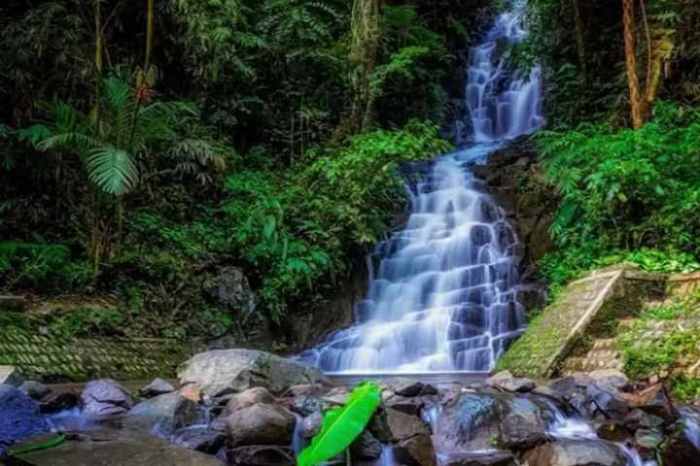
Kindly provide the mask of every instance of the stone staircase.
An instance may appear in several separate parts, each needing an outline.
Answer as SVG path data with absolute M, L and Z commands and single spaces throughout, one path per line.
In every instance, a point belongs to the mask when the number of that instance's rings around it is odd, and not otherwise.
M 590 372 L 603 369 L 612 369 L 622 371 L 624 364 L 621 353 L 617 348 L 616 340 L 613 338 L 601 338 L 593 341 L 593 344 L 588 352 L 580 356 L 572 356 L 567 358 L 562 364 L 560 368 L 561 375 L 570 375 L 576 372 Z

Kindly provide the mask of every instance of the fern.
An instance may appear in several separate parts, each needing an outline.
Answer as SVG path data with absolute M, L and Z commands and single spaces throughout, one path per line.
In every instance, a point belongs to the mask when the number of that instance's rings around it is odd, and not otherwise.
M 90 179 L 103 190 L 109 194 L 120 195 L 129 191 L 135 187 L 138 181 L 138 170 L 130 154 L 123 150 L 112 146 L 105 146 L 95 149 L 88 157 L 86 163 Z

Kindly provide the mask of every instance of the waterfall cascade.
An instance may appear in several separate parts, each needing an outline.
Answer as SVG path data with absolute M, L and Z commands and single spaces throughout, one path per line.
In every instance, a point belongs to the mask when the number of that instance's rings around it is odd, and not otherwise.
M 523 307 L 518 301 L 517 239 L 502 210 L 484 190 L 481 182 L 472 175 L 470 165 L 483 162 L 501 142 L 537 129 L 543 122 L 540 112 L 540 70 L 535 66 L 527 77 L 510 76 L 498 51 L 498 45 L 518 42 L 526 35 L 523 26 L 524 2 L 515 0 L 509 10 L 499 16 L 481 44 L 471 49 L 466 88 L 467 102 L 475 145 L 433 160 L 419 183 L 408 187 L 411 203 L 411 214 L 405 227 L 378 245 L 371 259 L 369 290 L 366 299 L 356 307 L 357 325 L 332 335 L 324 344 L 303 356 L 327 372 L 358 373 L 416 373 L 458 371 L 485 372 L 492 369 L 498 356 L 524 328 Z

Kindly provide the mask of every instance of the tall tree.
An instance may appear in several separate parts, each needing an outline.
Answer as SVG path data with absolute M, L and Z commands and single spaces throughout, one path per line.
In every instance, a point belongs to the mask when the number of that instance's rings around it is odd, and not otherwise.
M 641 88 L 637 67 L 637 46 L 635 5 L 637 0 L 622 0 L 623 10 L 623 23 L 625 50 L 625 58 L 628 83 L 632 124 L 635 129 L 642 127 L 648 120 L 654 103 L 657 97 L 661 82 L 663 63 L 669 59 L 673 50 L 673 43 L 670 38 L 669 32 L 664 30 L 650 31 L 644 0 L 639 0 L 645 31 L 647 50 L 647 63 L 644 89 Z
M 361 131 L 367 129 L 371 124 L 373 116 L 373 96 L 371 86 L 371 77 L 376 65 L 381 36 L 381 14 L 382 0 L 354 0 L 352 12 L 351 25 L 352 37 L 350 55 L 350 61 L 354 68 L 352 72 L 353 101 L 351 119 L 352 131 Z

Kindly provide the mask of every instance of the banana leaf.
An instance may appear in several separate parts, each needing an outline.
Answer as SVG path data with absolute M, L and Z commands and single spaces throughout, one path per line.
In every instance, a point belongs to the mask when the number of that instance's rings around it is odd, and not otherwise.
M 326 412 L 323 419 L 320 432 L 313 438 L 311 444 L 297 456 L 297 466 L 315 466 L 336 456 L 345 450 L 363 431 L 381 402 L 381 390 L 375 383 L 365 382 L 353 390 L 344 406 L 332 409 Z

